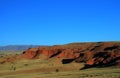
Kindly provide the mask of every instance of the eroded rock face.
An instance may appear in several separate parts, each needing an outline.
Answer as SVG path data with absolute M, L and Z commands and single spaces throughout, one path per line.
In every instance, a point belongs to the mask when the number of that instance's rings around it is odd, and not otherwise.
M 22 57 L 25 58 L 32 59 L 36 57 L 38 54 L 39 56 L 38 49 L 39 48 L 31 48 L 26 51 L 24 51 Z
M 120 43 L 117 43 L 107 42 L 105 43 L 88 43 L 88 44 L 86 43 L 77 45 L 73 45 L 59 46 L 49 46 L 45 47 L 33 48 L 27 50 L 23 53 L 23 57 L 26 58 L 31 59 L 38 58 L 41 54 L 45 54 L 43 55 L 47 56 L 47 59 L 55 57 L 59 58 L 63 58 L 62 62 L 63 64 L 68 63 L 72 62 L 71 61 L 71 60 L 76 62 L 78 63 L 83 62 L 85 63 L 85 67 L 103 66 L 107 66 L 119 63 L 120 57 Z
M 54 47 L 43 47 L 45 48 L 41 47 L 37 48 L 32 48 L 25 51 L 24 51 L 22 56 L 24 57 L 22 58 L 32 59 L 37 58 L 42 54 L 46 55 L 48 57 L 46 58 L 51 58 L 55 57 L 60 58 L 67 58 L 71 59 L 76 58 L 80 55 L 77 53 L 76 53 L 70 49 L 65 49 L 62 47 L 56 47 L 52 46 Z
M 77 62 L 85 62 L 85 67 L 83 68 L 96 67 L 102 67 L 116 65 L 120 64 L 120 44 L 116 43 L 118 44 L 112 43 L 102 43 L 101 46 L 97 46 L 96 48 L 96 46 L 94 47 L 90 50 L 91 52 L 80 53 L 80 56 L 76 59 L 74 60 Z
M 104 66 L 109 65 L 116 64 L 116 61 L 119 60 L 120 60 L 120 52 L 114 53 L 116 52 L 97 52 L 99 53 L 95 53 L 92 58 L 87 61 L 86 60 L 86 65 L 97 66 Z
M 116 65 L 120 65 L 120 43 L 118 42 L 99 42 L 95 43 L 74 43 L 65 45 L 49 46 L 43 46 L 36 48 L 31 48 L 23 52 L 19 57 L 19 59 L 38 59 L 42 58 L 41 55 L 47 56 L 44 58 L 48 59 L 56 57 L 54 58 L 60 58 L 60 59 L 62 58 L 61 62 L 64 64 L 69 63 L 75 61 L 73 62 L 79 63 L 83 62 L 85 63 L 85 67 L 84 68 L 100 66 L 105 66 Z M 13 56 L 12 58 L 7 59 L 1 62 L 1 63 L 5 62 L 14 61 L 14 60 Z M 15 60 L 18 60 L 18 57 L 16 57 Z

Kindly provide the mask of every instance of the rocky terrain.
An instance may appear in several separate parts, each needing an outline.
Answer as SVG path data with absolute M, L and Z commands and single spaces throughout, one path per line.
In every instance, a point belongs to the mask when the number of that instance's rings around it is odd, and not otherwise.
M 36 59 L 42 59 L 40 58 L 44 56 L 44 59 L 49 60 L 47 59 L 54 58 L 54 60 L 58 59 L 62 59 L 61 60 L 60 62 L 63 64 L 67 64 L 72 62 L 79 63 L 83 63 L 85 64 L 83 68 L 81 69 L 84 69 L 94 67 L 101 67 L 114 66 L 119 67 L 120 65 L 120 42 L 94 42 L 92 43 L 73 43 L 62 45 L 47 46 L 43 46 L 35 48 L 29 48 L 29 49 L 25 51 L 21 54 L 17 56 L 13 56 L 8 58 L 7 59 L 0 62 L 1 64 L 7 62 L 13 62 L 18 60 L 27 59 L 31 60 Z

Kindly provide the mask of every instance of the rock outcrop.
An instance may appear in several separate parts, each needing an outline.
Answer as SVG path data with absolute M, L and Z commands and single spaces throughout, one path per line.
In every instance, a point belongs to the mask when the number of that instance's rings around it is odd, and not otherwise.
M 120 64 L 120 42 L 97 42 L 95 43 L 75 43 L 63 45 L 47 46 L 43 46 L 36 48 L 30 48 L 22 53 L 19 57 L 20 60 L 20 58 L 25 59 L 40 59 L 42 54 L 43 55 L 47 57 L 44 59 L 57 58 L 64 59 L 60 61 L 64 64 L 69 63 L 75 61 L 73 62 L 79 63 L 83 62 L 85 63 L 85 67 L 82 69 L 92 67 L 97 67 L 110 66 L 115 65 L 119 66 Z M 9 61 L 8 62 L 12 60 L 10 58 L 3 62 Z M 17 59 L 19 58 L 17 57 L 16 57 Z M 13 58 L 12 59 L 13 61 Z
M 71 59 L 76 58 L 80 55 L 79 54 L 74 52 L 72 49 L 66 49 L 62 47 L 58 46 L 51 46 L 47 47 L 43 47 L 35 48 L 31 48 L 23 52 L 23 53 L 22 57 L 28 59 L 34 59 L 39 58 L 37 59 L 41 58 L 39 57 L 42 53 L 43 54 L 48 57 L 47 58 L 47 59 L 55 57 L 58 58 L 67 58 Z
M 95 46 L 89 51 L 91 52 L 80 53 L 80 56 L 76 59 L 74 60 L 77 62 L 85 62 L 85 67 L 82 69 L 92 67 L 103 67 L 108 66 L 119 65 L 120 63 L 120 43 L 102 43 L 97 46 Z

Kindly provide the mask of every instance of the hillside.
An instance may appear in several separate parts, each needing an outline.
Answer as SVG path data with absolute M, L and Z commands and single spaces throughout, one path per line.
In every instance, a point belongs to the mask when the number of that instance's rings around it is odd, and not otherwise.
M 14 52 L 8 53 L 1 53 L 0 56 L 0 78 L 21 78 L 19 77 L 26 78 L 86 78 L 120 78 L 120 42 L 91 42 L 87 43 L 73 43 L 61 45 L 47 46 L 41 46 L 33 48 L 28 48 L 30 49 L 25 50 L 21 53 L 12 53 Z
M 7 60 L 2 61 L 5 62 L 11 62 L 11 61 L 13 62 L 18 60 L 18 58 L 21 59 L 41 59 L 43 55 L 44 57 L 44 59 L 50 59 L 52 58 L 57 59 L 55 58 L 61 59 L 62 64 L 67 64 L 72 62 L 81 63 L 85 63 L 85 67 L 84 68 L 94 67 L 98 66 L 96 67 L 114 66 L 119 66 L 120 64 L 120 42 L 96 42 L 92 43 L 74 43 L 62 45 L 47 46 L 43 46 L 32 48 L 30 48 L 24 51 L 23 53 L 16 57 L 17 56 L 13 57 L 7 58 Z

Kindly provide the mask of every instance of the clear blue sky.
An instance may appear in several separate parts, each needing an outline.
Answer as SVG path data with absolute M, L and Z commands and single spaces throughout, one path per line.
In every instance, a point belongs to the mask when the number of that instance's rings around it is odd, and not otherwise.
M 28 44 L 50 45 L 58 44 L 62 44 L 74 42 L 80 42 L 109 41 L 120 41 L 120 0 L 0 0 L 0 45 Z

